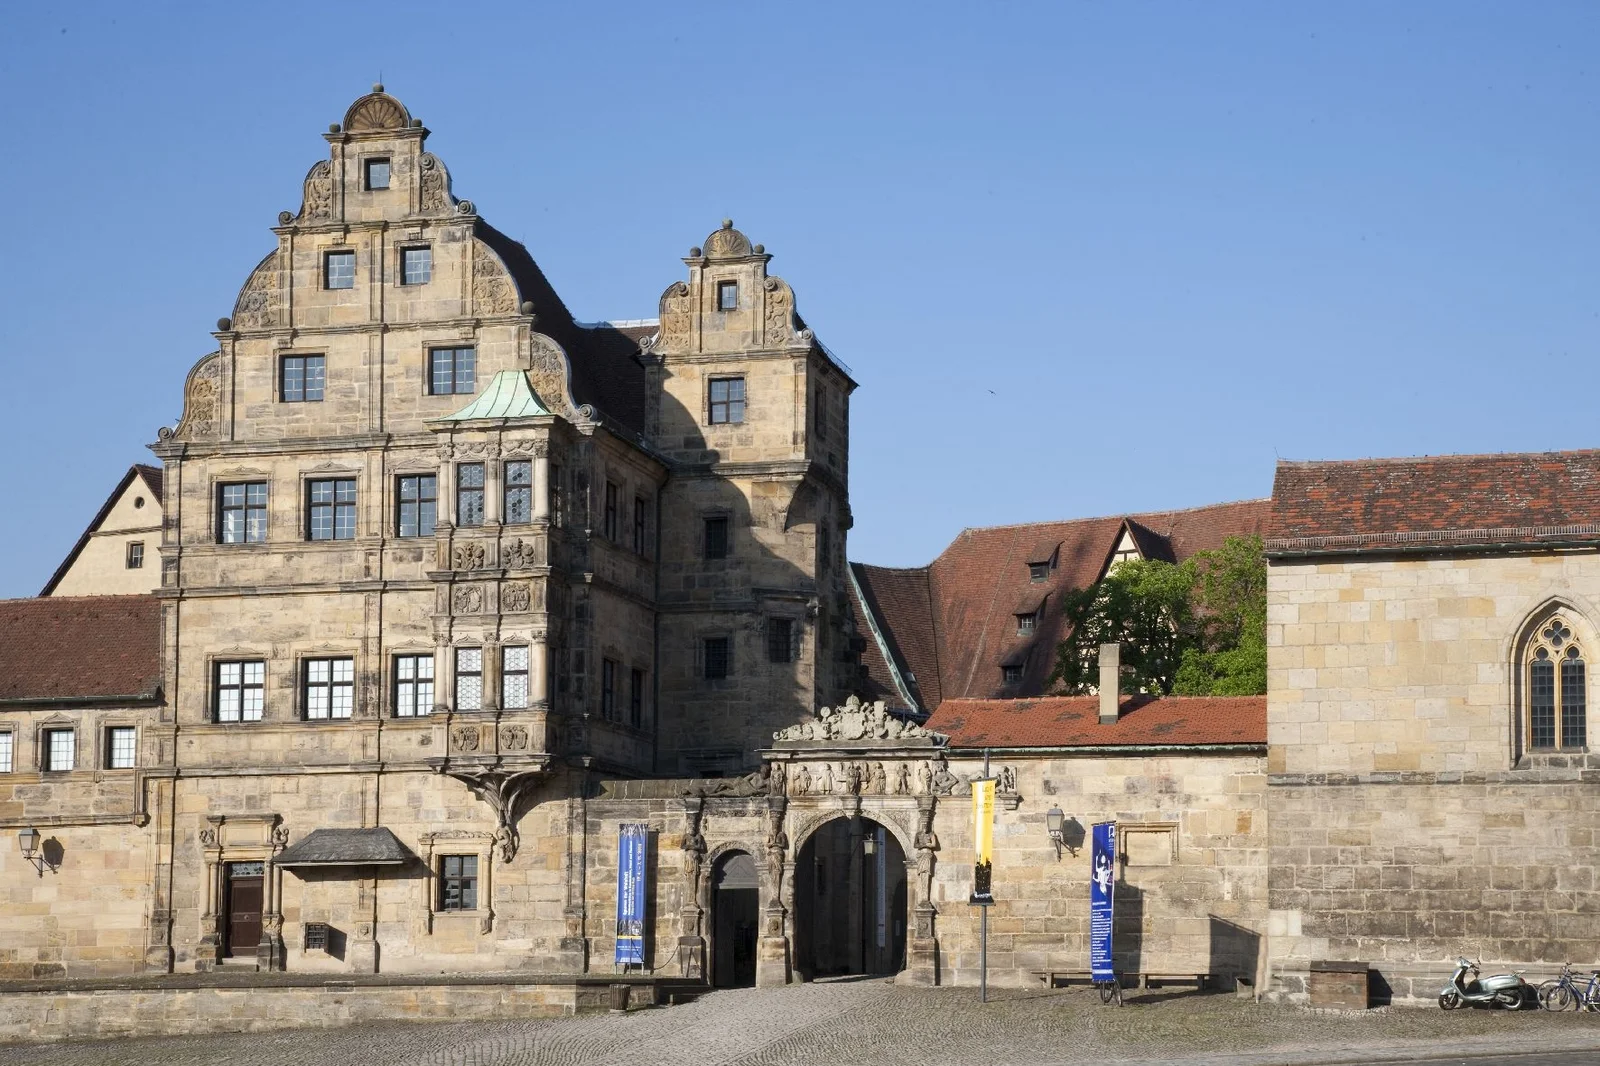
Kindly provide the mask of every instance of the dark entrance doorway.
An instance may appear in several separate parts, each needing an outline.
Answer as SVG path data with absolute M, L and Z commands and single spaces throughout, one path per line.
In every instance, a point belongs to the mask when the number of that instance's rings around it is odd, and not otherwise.
M 712 929 L 712 982 L 715 987 L 750 987 L 755 985 L 759 882 L 756 864 L 750 854 L 739 850 L 724 855 L 717 862 L 713 870 Z
M 795 867 L 795 964 L 804 979 L 851 974 L 894 974 L 903 968 L 906 936 L 907 884 L 904 852 L 894 835 L 879 823 L 867 818 L 840 818 L 824 824 L 803 844 Z
M 264 863 L 228 863 L 225 891 L 226 906 L 224 955 L 230 957 L 254 957 L 262 936 L 262 918 L 264 895 Z

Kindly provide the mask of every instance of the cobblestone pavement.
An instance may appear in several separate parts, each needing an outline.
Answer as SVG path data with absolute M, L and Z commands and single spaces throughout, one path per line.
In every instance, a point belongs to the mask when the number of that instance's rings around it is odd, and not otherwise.
M 986 1006 L 972 989 L 903 989 L 877 980 L 718 992 L 691 1004 L 614 1015 L 470 1025 L 414 1023 L 89 1043 L 0 1047 L 0 1062 L 46 1066 L 215 1066 L 277 1066 L 669 1066 L 842 1066 L 913 1063 L 929 1066 L 1040 1066 L 1094 1062 L 1171 1066 L 1263 1066 L 1292 1063 L 1440 1060 L 1437 1066 L 1465 1061 L 1531 1066 L 1600 1062 L 1600 1015 L 1406 1009 L 1349 1014 L 1259 1005 L 1230 996 L 1156 992 L 1129 996 L 1124 1008 L 1102 1007 L 1091 991 L 996 990 Z M 1511 1057 L 1475 1058 L 1489 1052 L 1511 1053 Z

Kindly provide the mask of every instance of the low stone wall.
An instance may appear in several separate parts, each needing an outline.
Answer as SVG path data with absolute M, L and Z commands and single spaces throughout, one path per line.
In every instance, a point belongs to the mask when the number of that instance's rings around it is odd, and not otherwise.
M 300 979 L 206 984 L 171 976 L 163 980 L 20 983 L 0 990 L 0 1044 L 332 1027 L 375 1021 L 458 1022 L 554 1017 L 607 1009 L 610 984 L 629 983 L 631 1006 L 652 1005 L 687 983 L 596 978 L 467 978 L 331 980 L 300 975 Z

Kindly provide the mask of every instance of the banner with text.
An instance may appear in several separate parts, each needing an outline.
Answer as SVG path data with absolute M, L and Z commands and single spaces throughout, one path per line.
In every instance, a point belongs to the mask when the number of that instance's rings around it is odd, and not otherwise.
M 639 823 L 624 823 L 619 828 L 617 905 L 617 932 L 614 962 L 624 965 L 643 965 L 646 876 L 646 862 L 648 851 L 648 825 Z
M 1116 980 L 1113 965 L 1113 915 L 1116 851 L 1116 837 L 1115 822 L 1097 823 L 1092 828 L 1090 907 L 1090 957 L 1091 977 L 1095 982 Z
M 981 905 L 993 904 L 992 885 L 992 859 L 993 817 L 995 804 L 996 780 L 991 778 L 972 781 L 972 796 L 974 827 L 975 855 L 974 886 L 971 903 Z

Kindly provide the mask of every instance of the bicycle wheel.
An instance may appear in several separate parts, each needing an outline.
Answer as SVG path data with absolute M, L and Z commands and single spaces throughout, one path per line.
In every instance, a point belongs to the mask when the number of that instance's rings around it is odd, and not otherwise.
M 1575 998 L 1572 990 L 1566 983 L 1559 980 L 1553 980 L 1542 983 L 1538 988 L 1538 1000 L 1541 1007 L 1548 1011 L 1557 1012 L 1568 1010 L 1572 1007 Z

